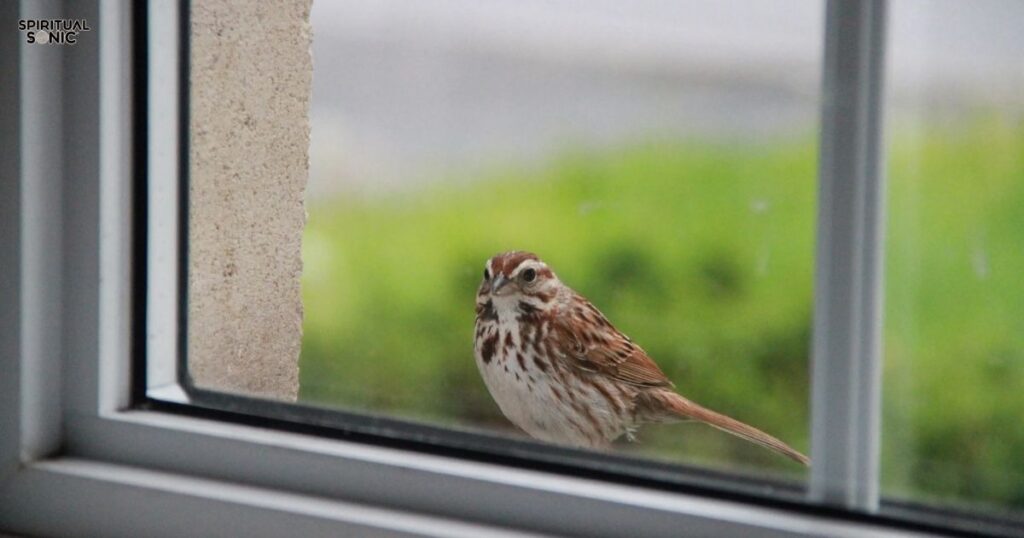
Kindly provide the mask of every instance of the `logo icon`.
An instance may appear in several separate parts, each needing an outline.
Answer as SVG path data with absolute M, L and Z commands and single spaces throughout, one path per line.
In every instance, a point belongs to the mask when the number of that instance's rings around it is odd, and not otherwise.
M 26 43 L 33 44 L 72 45 L 76 44 L 82 32 L 92 31 L 86 19 L 21 19 L 18 24 L 19 31 L 25 32 Z

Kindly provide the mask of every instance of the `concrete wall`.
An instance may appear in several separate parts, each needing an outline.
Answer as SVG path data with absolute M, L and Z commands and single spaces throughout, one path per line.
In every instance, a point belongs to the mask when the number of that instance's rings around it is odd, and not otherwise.
M 308 111 L 312 74 L 310 16 L 311 0 L 291 0 L 275 2 L 238 2 L 227 0 L 194 0 L 191 9 L 191 105 L 188 352 L 190 372 L 197 386 L 293 401 L 298 395 L 298 360 L 301 343 L 302 311 L 300 288 L 302 231 L 305 223 L 304 194 L 308 173 L 309 124 Z

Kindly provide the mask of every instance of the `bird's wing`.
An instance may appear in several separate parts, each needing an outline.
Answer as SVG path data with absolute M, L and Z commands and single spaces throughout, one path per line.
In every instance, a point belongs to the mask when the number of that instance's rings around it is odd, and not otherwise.
M 600 373 L 633 385 L 653 387 L 672 387 L 672 383 L 645 351 L 620 332 L 592 305 L 581 297 L 579 302 L 555 316 L 550 336 L 553 340 L 554 347 L 564 355 L 573 366 L 585 370 Z

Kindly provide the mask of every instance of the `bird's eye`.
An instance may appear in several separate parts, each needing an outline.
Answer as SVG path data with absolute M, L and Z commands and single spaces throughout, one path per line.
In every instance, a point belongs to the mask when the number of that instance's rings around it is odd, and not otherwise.
M 528 283 L 533 282 L 536 278 L 536 270 L 532 269 L 527 269 L 522 273 L 522 277 L 524 281 Z
M 483 272 L 483 276 L 484 280 L 490 280 L 490 273 L 488 269 L 486 267 Z

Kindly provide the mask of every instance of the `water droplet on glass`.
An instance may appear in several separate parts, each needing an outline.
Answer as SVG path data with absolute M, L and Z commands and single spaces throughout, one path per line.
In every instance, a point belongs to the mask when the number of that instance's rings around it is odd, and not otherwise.
M 770 265 L 771 251 L 769 246 L 765 245 L 759 250 L 756 262 L 756 274 L 759 276 L 766 276 L 768 273 L 769 263 Z
M 580 215 L 586 215 L 600 208 L 602 204 L 600 202 L 592 201 L 585 201 L 580 203 L 578 207 L 578 211 Z
M 978 280 L 984 280 L 988 278 L 990 271 L 988 252 L 983 247 L 975 247 L 972 253 L 971 259 L 972 267 Z
M 768 201 L 764 199 L 753 199 L 750 203 L 750 209 L 753 213 L 758 214 L 763 214 L 767 212 L 770 205 Z

